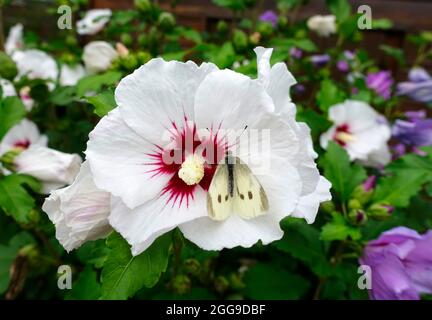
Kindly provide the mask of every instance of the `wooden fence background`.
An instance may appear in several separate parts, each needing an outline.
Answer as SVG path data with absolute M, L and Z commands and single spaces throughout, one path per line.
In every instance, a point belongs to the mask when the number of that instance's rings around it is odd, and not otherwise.
M 392 20 L 395 26 L 390 30 L 375 30 L 365 31 L 365 37 L 361 46 L 377 59 L 382 67 L 391 69 L 397 74 L 396 63 L 378 48 L 382 44 L 402 48 L 407 54 L 407 63 L 411 64 L 416 55 L 415 49 L 407 40 L 407 35 L 420 30 L 432 30 L 432 0 L 349 0 L 355 10 L 362 4 L 368 4 L 372 9 L 373 18 L 387 18 Z M 219 19 L 229 20 L 233 18 L 229 10 L 215 6 L 211 0 L 183 0 L 173 9 L 169 6 L 170 0 L 153 0 L 158 2 L 163 8 L 174 12 L 179 23 L 185 25 L 193 27 L 198 30 L 212 30 Z M 24 22 L 26 29 L 31 29 L 44 36 L 48 36 L 56 31 L 56 16 L 46 14 L 47 7 L 53 9 L 54 0 L 14 0 L 12 5 L 5 13 L 6 24 L 10 25 L 17 22 Z M 302 7 L 298 14 L 298 19 L 303 19 L 315 14 L 323 14 L 328 13 L 324 0 L 311 0 L 308 5 Z M 128 9 L 133 7 L 133 0 L 90 0 L 90 6 L 96 8 Z M 320 48 L 325 48 L 331 46 L 335 39 L 328 39 L 314 38 Z M 264 0 L 261 11 L 275 8 L 275 0 Z

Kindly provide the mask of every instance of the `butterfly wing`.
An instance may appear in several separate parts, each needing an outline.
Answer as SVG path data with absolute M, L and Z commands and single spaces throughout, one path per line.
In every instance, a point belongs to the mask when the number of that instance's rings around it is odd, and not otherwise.
M 234 189 L 235 194 L 233 208 L 234 212 L 244 219 L 250 219 L 265 214 L 269 208 L 268 198 L 263 188 L 256 177 L 253 174 L 250 169 L 246 164 L 240 163 L 240 161 L 237 157 L 234 167 L 233 165 Z
M 218 166 L 211 182 L 207 195 L 207 208 L 208 214 L 210 218 L 217 221 L 221 221 L 226 219 L 232 214 L 233 208 L 233 198 L 229 193 L 229 184 L 229 180 L 228 165 L 224 163 L 218 164 Z

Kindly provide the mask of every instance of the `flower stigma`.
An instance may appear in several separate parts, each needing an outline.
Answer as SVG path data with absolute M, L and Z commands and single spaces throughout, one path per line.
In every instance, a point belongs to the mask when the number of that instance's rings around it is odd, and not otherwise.
M 185 161 L 182 163 L 181 167 L 178 172 L 178 176 L 188 185 L 196 185 L 201 181 L 204 176 L 204 160 L 200 155 L 194 154 L 186 157 Z

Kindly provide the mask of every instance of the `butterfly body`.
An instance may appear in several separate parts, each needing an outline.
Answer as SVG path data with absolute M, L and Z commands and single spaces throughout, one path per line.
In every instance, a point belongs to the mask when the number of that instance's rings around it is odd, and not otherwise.
M 226 219 L 231 215 L 236 214 L 245 219 L 250 219 L 264 214 L 268 211 L 269 207 L 267 196 L 263 188 L 248 166 L 242 162 L 238 157 L 234 157 L 229 154 L 227 154 L 223 162 L 219 164 L 217 168 L 209 188 L 207 196 L 207 208 L 210 219 L 221 221 Z

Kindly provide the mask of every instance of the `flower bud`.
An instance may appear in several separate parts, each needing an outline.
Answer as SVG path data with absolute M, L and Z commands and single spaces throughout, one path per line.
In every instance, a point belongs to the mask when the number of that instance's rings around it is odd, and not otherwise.
M 146 63 L 151 59 L 151 55 L 147 52 L 145 52 L 141 51 L 136 54 L 136 58 L 137 58 L 139 64 L 142 65 Z
M 199 273 L 201 267 L 199 261 L 198 261 L 195 259 L 188 259 L 184 261 L 184 267 L 186 272 L 194 276 L 197 276 Z
M 376 176 L 369 176 L 362 185 L 357 186 L 354 190 L 352 196 L 353 198 L 358 200 L 362 205 L 366 204 L 371 198 L 376 184 Z
M 152 7 L 152 4 L 150 0 L 135 0 L 134 3 L 135 7 L 140 11 L 143 13 L 147 13 L 151 11 Z
M 0 163 L 8 170 L 14 172 L 16 171 L 16 167 L 15 160 L 18 155 L 24 150 L 20 148 L 15 148 L 11 150 L 2 155 L 0 159 Z
M 370 206 L 367 212 L 370 217 L 377 220 L 385 220 L 391 217 L 392 214 L 394 210 L 394 207 L 384 203 L 378 203 Z
M 283 16 L 279 16 L 278 19 L 278 20 L 277 24 L 279 29 L 283 29 L 288 26 L 288 21 L 287 17 Z
M 191 281 L 189 277 L 185 275 L 178 275 L 173 279 L 172 283 L 172 287 L 175 293 L 180 294 L 185 294 L 189 292 L 191 288 Z
M 11 80 L 15 78 L 18 73 L 18 70 L 16 65 L 12 59 L 7 55 L 4 53 L 0 52 L 0 78 Z
M 122 33 L 120 37 L 121 42 L 126 46 L 131 46 L 133 43 L 133 37 L 128 33 Z
M 257 30 L 263 37 L 267 38 L 271 36 L 273 34 L 274 30 L 274 29 L 272 24 L 267 22 L 262 22 L 258 24 Z
M 228 25 L 224 20 L 220 20 L 217 25 L 217 32 L 221 34 L 221 35 L 225 35 L 227 34 L 229 29 Z
M 362 210 L 351 210 L 348 215 L 349 222 L 355 225 L 362 225 L 366 223 L 367 219 L 367 217 L 366 213 Z
M 240 29 L 236 29 L 233 33 L 233 43 L 235 48 L 237 52 L 240 52 L 245 51 L 248 45 L 248 38 L 246 34 L 241 30 Z
M 229 278 L 230 285 L 232 288 L 236 290 L 240 290 L 244 288 L 245 286 L 244 282 L 243 282 L 241 277 L 240 275 L 236 273 L 232 273 Z
M 215 290 L 220 293 L 222 294 L 223 293 L 228 289 L 230 284 L 226 278 L 222 276 L 219 276 L 215 278 L 214 282 Z
M 145 34 L 141 34 L 138 36 L 138 40 L 137 40 L 140 47 L 147 47 L 148 43 L 149 43 L 149 39 L 147 35 Z
M 331 201 L 325 201 L 320 204 L 320 208 L 325 212 L 330 214 L 336 210 L 334 203 Z
M 357 210 L 362 209 L 362 205 L 359 200 L 355 199 L 350 199 L 348 203 L 348 208 L 351 210 Z
M 261 34 L 259 32 L 255 32 L 251 35 L 250 35 L 249 39 L 250 43 L 254 45 L 258 45 L 261 39 Z
M 159 16 L 158 20 L 158 24 L 160 28 L 164 31 L 169 31 L 173 29 L 176 24 L 176 20 L 174 16 L 171 13 L 167 12 L 162 12 Z

